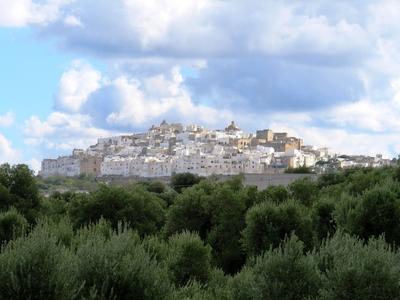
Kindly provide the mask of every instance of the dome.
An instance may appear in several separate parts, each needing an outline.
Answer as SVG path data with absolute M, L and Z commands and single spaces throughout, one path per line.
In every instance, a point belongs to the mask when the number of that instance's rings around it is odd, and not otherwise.
M 225 131 L 240 131 L 240 128 L 236 126 L 235 122 L 233 120 L 230 125 L 225 128 Z

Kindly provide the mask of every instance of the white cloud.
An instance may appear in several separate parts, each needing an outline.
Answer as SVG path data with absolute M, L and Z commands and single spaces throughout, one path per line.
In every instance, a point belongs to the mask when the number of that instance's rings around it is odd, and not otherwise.
M 108 131 L 94 127 L 90 116 L 78 114 L 69 114 L 58 112 L 52 112 L 46 120 L 42 121 L 36 116 L 32 116 L 25 122 L 24 131 L 26 138 L 25 142 L 29 145 L 36 146 L 43 146 L 48 149 L 70 150 L 76 148 L 85 148 L 94 143 L 100 137 L 106 137 L 112 135 L 112 133 Z
M 78 112 L 82 105 L 88 100 L 88 96 L 95 91 L 100 88 L 102 76 L 100 72 L 94 69 L 89 65 L 80 61 L 76 61 L 71 64 L 70 69 L 63 74 L 60 80 L 58 93 L 56 103 L 57 108 L 72 112 Z
M 15 149 L 12 146 L 11 142 L 6 139 L 6 137 L 1 134 L 0 135 L 0 163 L 15 163 L 19 158 L 19 152 Z
M 44 1 L 24 0 L 0 0 L 0 26 L 11 27 L 22 27 L 31 24 L 37 24 L 44 25 L 56 21 L 62 13 L 61 10 L 64 6 L 74 1 L 75 0 L 50 0 L 43 2 Z
M 83 27 L 83 25 L 81 21 L 77 17 L 72 15 L 68 15 L 68 16 L 64 18 L 64 23 L 70 26 L 75 27 Z
M 154 119 L 161 118 L 168 116 L 181 121 L 192 122 L 196 121 L 210 125 L 214 125 L 231 119 L 232 115 L 228 110 L 220 110 L 201 104 L 195 104 L 192 100 L 190 94 L 185 88 L 183 84 L 183 78 L 178 67 L 174 67 L 168 76 L 160 75 L 138 79 L 130 79 L 126 77 L 120 77 L 114 80 L 111 84 L 118 92 L 120 101 L 120 105 L 118 110 L 110 113 L 107 118 L 107 122 L 114 125 L 121 125 L 134 127 L 140 125 L 145 124 Z
M 15 114 L 11 112 L 9 112 L 3 115 L 0 115 L 0 127 L 8 127 L 12 125 L 14 123 L 15 119 Z

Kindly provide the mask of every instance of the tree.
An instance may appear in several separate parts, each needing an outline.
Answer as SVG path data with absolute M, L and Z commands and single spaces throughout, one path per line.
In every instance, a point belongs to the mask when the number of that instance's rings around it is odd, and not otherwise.
M 167 214 L 167 220 L 165 228 L 165 232 L 167 236 L 184 231 L 198 232 L 201 238 L 212 246 L 213 261 L 226 272 L 231 273 L 237 272 L 243 264 L 244 260 L 244 254 L 241 248 L 240 241 L 241 231 L 244 227 L 244 220 L 248 190 L 244 189 L 239 190 L 229 182 L 215 184 L 206 180 L 197 185 L 187 189 L 180 194 L 173 205 L 171 205 Z
M 107 220 L 112 224 L 113 228 L 117 228 L 119 222 L 123 222 L 138 231 L 140 235 L 150 234 L 154 233 L 160 229 L 164 222 L 165 214 L 163 201 L 152 193 L 146 191 L 142 188 L 138 186 L 130 190 L 114 187 L 102 186 L 98 191 L 88 196 L 82 195 L 73 199 L 69 208 L 69 213 L 76 227 L 98 221 L 102 217 Z
M 318 194 L 317 183 L 308 177 L 304 177 L 296 180 L 289 185 L 288 188 L 291 194 L 291 195 L 294 199 L 307 206 L 311 206 Z
M 179 173 L 181 174 L 176 174 L 171 177 L 171 185 L 173 189 L 179 193 L 181 193 L 183 189 L 190 187 L 200 182 L 202 178 L 197 175 L 190 173 Z
M 11 206 L 12 202 L 11 193 L 10 195 L 9 189 L 4 186 L 4 185 L 0 183 L 0 210 L 5 210 Z
M 58 243 L 56 238 L 52 235 L 47 227 L 39 227 L 34 229 L 29 236 L 20 238 L 7 244 L 0 254 L 0 299 L 55 299 L 73 299 L 79 291 L 80 284 L 75 281 L 73 274 L 73 270 L 75 266 L 75 256 L 64 247 Z
M 289 235 L 294 233 L 305 243 L 307 248 L 311 249 L 313 242 L 313 233 L 311 219 L 305 212 L 301 205 L 291 201 L 279 205 L 275 205 L 271 203 L 264 202 L 253 207 L 247 212 L 246 219 L 246 226 L 243 232 L 243 245 L 249 256 L 254 255 L 258 255 L 272 247 L 278 247 L 281 242 Z
M 0 213 L 0 243 L 7 242 L 13 239 L 21 236 L 27 232 L 28 226 L 27 220 L 14 208 L 11 208 L 10 210 Z
M 271 185 L 267 188 L 259 193 L 259 197 L 258 202 L 267 201 L 271 201 L 277 204 L 282 203 L 288 200 L 290 196 L 290 195 L 288 191 L 285 187 L 280 185 L 276 186 Z
M 379 186 L 377 186 L 365 192 L 361 197 L 355 209 L 355 216 L 353 226 L 353 233 L 354 233 L 365 239 L 372 237 L 377 237 L 383 233 L 387 242 L 391 243 L 400 244 L 400 201 L 393 192 Z
M 77 245 L 76 254 L 77 263 L 73 277 L 79 283 L 83 286 L 79 294 L 79 299 L 140 299 L 149 300 L 168 299 L 171 293 L 172 289 L 167 270 L 164 268 L 153 259 L 140 244 L 139 237 L 129 230 L 124 230 L 119 232 L 113 232 L 108 239 L 102 234 L 96 231 L 88 235 L 85 232 L 83 237 Z
M 6 164 L 0 166 L 0 208 L 7 209 L 12 205 L 19 211 L 25 215 L 29 222 L 33 223 L 40 205 L 38 187 L 32 171 L 27 166 L 22 164 L 13 166 Z
M 298 240 L 296 236 L 291 236 L 278 248 L 269 250 L 262 255 L 257 257 L 254 262 L 235 277 L 232 283 L 236 286 L 240 286 L 240 292 L 233 286 L 231 299 L 257 299 L 286 300 L 309 299 L 315 299 L 318 294 L 320 283 L 320 275 L 315 261 L 311 255 L 304 255 L 304 247 L 302 242 Z
M 315 256 L 322 275 L 322 283 L 320 293 L 320 299 L 341 299 L 345 300 L 358 299 L 372 300 L 379 299 L 399 299 L 400 291 L 399 280 L 400 282 L 400 274 L 399 253 L 389 246 L 385 242 L 382 238 L 376 240 L 372 239 L 366 243 L 363 241 L 338 231 L 333 238 L 325 241 L 319 251 Z
M 205 239 L 211 227 L 211 213 L 209 204 L 210 204 L 212 195 L 211 195 L 215 188 L 214 185 L 207 181 L 203 181 L 202 183 L 187 189 L 178 196 L 174 204 L 170 206 L 167 215 L 166 225 L 164 229 L 167 236 L 187 230 L 191 232 L 198 232 L 201 238 Z
M 232 189 L 232 185 L 224 183 L 217 186 L 213 194 L 212 199 L 210 204 L 211 208 L 211 228 L 207 236 L 206 240 L 212 247 L 213 260 L 217 266 L 229 274 L 233 274 L 239 271 L 245 262 L 245 256 L 240 243 L 241 231 L 244 229 L 246 208 L 247 190 L 244 189 L 239 191 Z
M 172 275 L 173 280 L 177 286 L 184 286 L 189 282 L 195 280 L 201 283 L 206 283 L 209 279 L 211 268 L 211 250 L 210 246 L 206 246 L 197 234 L 195 234 L 188 232 L 185 232 L 171 236 L 169 240 L 169 250 L 168 267 Z
M 313 226 L 319 240 L 321 241 L 328 236 L 333 234 L 336 229 L 336 223 L 334 218 L 333 213 L 335 209 L 335 203 L 330 197 L 325 197 L 318 200 L 314 205 L 312 209 L 312 216 Z

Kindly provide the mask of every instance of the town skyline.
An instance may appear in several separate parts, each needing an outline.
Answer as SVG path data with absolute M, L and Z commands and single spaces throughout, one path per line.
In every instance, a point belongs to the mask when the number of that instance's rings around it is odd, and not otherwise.
M 55 158 L 47 158 L 42 161 L 39 175 L 43 177 L 57 176 L 76 177 L 80 176 L 105 177 L 142 177 L 151 178 L 170 177 L 174 174 L 185 173 L 191 173 L 199 176 L 253 174 L 280 174 L 301 168 L 308 172 L 323 173 L 335 171 L 341 169 L 359 167 L 382 167 L 397 164 L 397 160 L 384 159 L 381 154 L 377 154 L 373 157 L 363 156 L 339 156 L 325 147 L 317 147 L 310 145 L 305 145 L 300 137 L 294 137 L 285 132 L 276 132 L 270 129 L 261 129 L 253 133 L 246 133 L 233 121 L 222 130 L 208 129 L 203 126 L 195 124 L 168 123 L 164 120 L 158 125 L 153 125 L 145 132 L 108 137 L 98 138 L 96 143 L 85 149 L 75 149 L 68 155 Z

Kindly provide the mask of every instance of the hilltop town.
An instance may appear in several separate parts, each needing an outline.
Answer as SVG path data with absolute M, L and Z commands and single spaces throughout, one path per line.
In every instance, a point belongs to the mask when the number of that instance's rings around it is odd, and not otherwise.
M 310 168 L 320 173 L 342 168 L 355 167 L 379 167 L 389 165 L 394 162 L 383 158 L 379 154 L 374 157 L 364 156 L 340 156 L 330 153 L 328 148 L 319 148 L 303 145 L 303 140 L 298 137 L 291 137 L 285 132 L 275 132 L 270 129 L 257 130 L 255 134 L 242 131 L 233 121 L 223 130 L 210 130 L 198 125 L 189 125 L 185 126 L 179 123 L 169 124 L 165 120 L 158 126 L 153 126 L 146 132 L 98 139 L 97 144 L 91 146 L 87 149 L 74 149 L 70 156 L 61 156 L 56 159 L 46 159 L 42 160 L 40 175 L 44 177 L 53 176 L 71 176 L 88 175 L 92 176 L 149 177 L 167 177 L 173 174 L 187 172 L 203 176 L 213 175 L 260 174 L 282 173 L 286 170 L 302 167 Z

